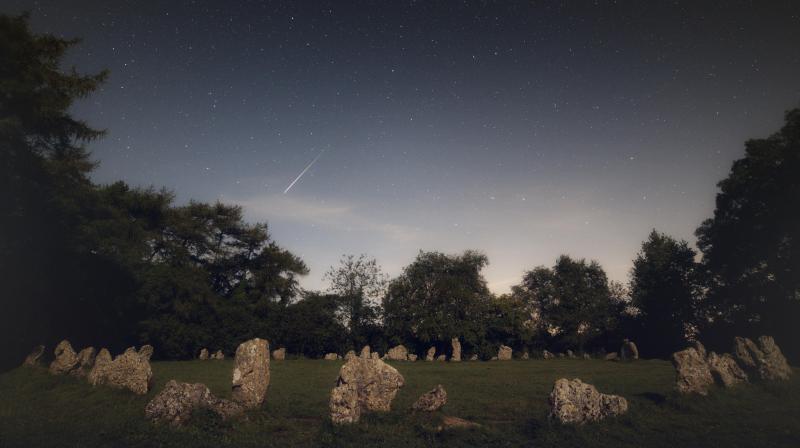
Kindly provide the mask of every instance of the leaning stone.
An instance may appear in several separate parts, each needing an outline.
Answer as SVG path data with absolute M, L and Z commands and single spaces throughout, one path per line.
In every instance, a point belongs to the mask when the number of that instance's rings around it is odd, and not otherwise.
M 408 361 L 413 362 L 415 362 L 418 358 L 419 357 L 415 354 L 409 354 L 408 357 Z
M 435 360 L 438 362 L 445 362 L 446 360 L 446 355 L 442 354 L 438 356 L 437 356 Z
M 427 350 L 425 361 L 432 361 L 435 359 L 436 349 L 436 348 L 432 346 Z
M 174 380 L 170 380 L 162 391 L 157 394 L 147 405 L 145 409 L 145 416 L 155 423 L 161 423 L 173 426 L 181 426 L 187 422 L 195 410 L 204 408 L 212 410 L 224 419 L 240 414 L 243 410 L 241 406 L 236 403 L 214 397 L 210 390 L 202 383 L 179 383 Z
M 56 347 L 54 351 L 55 358 L 50 365 L 49 370 L 51 374 L 58 375 L 63 375 L 68 373 L 77 366 L 78 362 L 77 355 L 71 345 L 67 340 L 62 340 Z
M 707 355 L 707 363 L 712 375 L 717 383 L 725 387 L 730 387 L 740 383 L 747 382 L 748 378 L 747 374 L 739 367 L 735 360 L 731 355 L 726 353 L 721 355 L 712 352 Z
M 388 360 L 401 361 L 406 361 L 408 358 L 408 351 L 403 345 L 399 345 L 392 348 L 387 352 L 385 356 Z
M 335 360 L 339 359 L 339 355 L 335 353 L 328 353 L 324 356 L 324 360 Z
M 285 360 L 286 354 L 286 350 L 285 348 L 281 348 L 273 351 L 272 354 L 273 359 L 277 361 L 281 361 Z
M 619 355 L 622 360 L 638 360 L 639 356 L 639 352 L 636 344 L 628 339 L 624 339 L 623 343 L 620 349 Z
M 360 357 L 366 359 L 371 358 L 371 349 L 369 345 L 365 345 L 362 349 L 360 353 Z
M 763 380 L 784 380 L 789 378 L 792 372 L 784 356 L 772 337 L 768 336 L 761 336 L 758 340 L 758 344 L 747 338 L 735 337 L 734 353 L 736 358 L 745 370 L 749 372 L 752 376 L 756 376 Z
M 691 347 L 672 354 L 672 363 L 676 370 L 676 387 L 678 391 L 683 394 L 687 394 L 696 393 L 702 395 L 707 395 L 709 388 L 715 383 L 708 365 L 695 348 Z
M 542 356 L 543 354 L 543 359 L 552 359 L 555 357 L 552 353 L 547 350 L 543 350 Z
M 461 344 L 458 338 L 453 338 L 451 341 L 452 350 L 452 354 L 450 360 L 452 362 L 461 362 Z
M 412 405 L 412 409 L 416 411 L 432 412 L 438 410 L 447 403 L 447 394 L 441 383 L 432 390 L 424 394 Z
M 509 360 L 511 360 L 513 351 L 512 351 L 511 347 L 505 346 L 506 345 L 501 345 L 498 351 L 497 358 L 502 361 Z
M 254 409 L 262 405 L 265 400 L 267 391 L 270 381 L 270 354 L 268 341 L 259 338 L 255 338 L 242 343 L 238 346 L 235 354 L 232 381 L 232 399 L 247 409 Z
M 362 412 L 388 412 L 391 407 L 391 403 L 398 391 L 404 384 L 404 378 L 395 368 L 378 359 L 352 358 L 341 367 L 336 387 L 332 390 L 329 405 L 331 418 L 334 424 L 351 423 L 357 422 Z
M 86 377 L 91 371 L 95 362 L 96 354 L 96 349 L 93 347 L 88 347 L 83 349 L 77 354 L 78 364 L 77 368 L 73 369 L 70 373 L 71 375 L 79 377 Z
M 34 347 L 30 354 L 26 357 L 22 365 L 25 366 L 38 366 L 41 364 L 41 360 L 45 350 L 45 345 L 39 345 Z
M 87 377 L 89 383 L 94 386 L 104 383 L 108 375 L 109 370 L 113 361 L 109 351 L 105 348 L 102 348 L 95 358 L 94 363 Z
M 199 360 L 208 360 L 209 358 L 209 353 L 207 348 L 202 348 L 198 357 Z
M 588 422 L 596 422 L 606 418 L 623 414 L 629 409 L 626 399 L 620 396 L 599 393 L 593 385 L 583 383 L 580 379 L 568 380 L 563 378 L 556 381 L 549 398 L 551 410 L 550 417 L 562 423 L 571 423 L 582 424 Z

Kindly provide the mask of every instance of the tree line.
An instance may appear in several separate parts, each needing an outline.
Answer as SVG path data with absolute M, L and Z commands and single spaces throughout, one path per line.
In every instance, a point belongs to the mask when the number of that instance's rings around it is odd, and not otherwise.
M 624 337 L 637 341 L 644 356 L 665 357 L 697 336 L 709 345 L 727 347 L 733 335 L 773 334 L 791 358 L 800 356 L 800 331 L 795 323 L 800 312 L 800 108 L 786 113 L 784 126 L 771 137 L 746 141 L 745 154 L 720 183 L 713 215 L 696 230 L 698 252 L 687 243 L 653 230 L 635 257 L 628 284 L 612 282 L 598 263 L 563 255 L 550 266 L 533 267 L 508 294 L 492 295 L 481 272 L 490 260 L 477 250 L 454 254 L 422 252 L 395 278 L 389 279 L 371 257 L 348 255 L 326 273 L 328 291 L 303 291 L 297 280 L 309 271 L 302 260 L 272 240 L 266 223 L 245 223 L 240 206 L 217 203 L 176 204 L 172 192 L 150 188 L 135 188 L 121 182 L 98 186 L 89 177 L 95 166 L 86 145 L 105 134 L 69 114 L 71 104 L 98 89 L 109 73 L 84 75 L 62 69 L 64 53 L 79 42 L 31 32 L 26 16 L 0 16 L 0 235 L 0 343 L 3 352 L 2 367 L 14 366 L 33 345 L 68 338 L 78 345 L 107 346 L 117 351 L 134 344 L 152 343 L 160 359 L 194 358 L 201 347 L 232 352 L 240 341 L 261 336 L 292 353 L 311 356 L 357 349 L 368 343 L 380 351 L 401 343 L 420 353 L 432 345 L 448 350 L 450 338 L 460 338 L 466 352 L 489 358 L 501 343 L 521 350 L 586 351 L 615 350 Z

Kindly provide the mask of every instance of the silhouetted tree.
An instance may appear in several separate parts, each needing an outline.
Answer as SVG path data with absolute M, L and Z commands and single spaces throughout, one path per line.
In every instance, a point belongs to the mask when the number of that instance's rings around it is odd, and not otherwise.
M 800 327 L 796 324 L 800 314 L 800 174 L 800 108 L 786 112 L 784 125 L 780 131 L 767 138 L 748 140 L 745 145 L 745 157 L 734 161 L 729 175 L 720 182 L 713 218 L 707 220 L 697 229 L 698 245 L 703 254 L 703 267 L 708 276 L 708 317 L 710 321 L 705 335 L 716 335 L 728 341 L 733 334 L 751 335 L 766 334 L 774 335 L 779 343 L 796 357 L 800 355 Z
M 642 354 L 651 357 L 667 357 L 672 353 L 687 346 L 687 336 L 697 330 L 697 319 L 698 301 L 702 293 L 698 277 L 695 259 L 696 253 L 688 245 L 686 241 L 677 241 L 669 236 L 653 230 L 646 241 L 642 243 L 641 249 L 633 263 L 630 283 L 631 305 L 637 311 L 631 321 L 629 337 L 636 341 Z

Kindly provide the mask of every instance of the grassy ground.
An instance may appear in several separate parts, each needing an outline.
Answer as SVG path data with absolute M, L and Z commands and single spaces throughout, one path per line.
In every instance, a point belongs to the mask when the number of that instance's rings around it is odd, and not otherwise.
M 154 426 L 144 419 L 143 410 L 148 400 L 170 379 L 206 383 L 216 395 L 229 397 L 232 361 L 154 362 L 153 367 L 156 386 L 147 396 L 135 396 L 127 392 L 92 386 L 74 378 L 54 377 L 39 369 L 17 369 L 0 375 L 0 447 L 105 447 L 196 446 L 201 447 L 254 446 L 401 446 L 405 448 L 428 446 L 645 447 L 800 447 L 800 370 L 790 382 L 748 385 L 731 390 L 717 390 L 708 397 L 677 397 L 672 391 L 674 371 L 668 362 L 652 360 L 629 363 L 560 359 L 501 362 L 429 363 L 393 363 L 406 378 L 406 386 L 399 393 L 389 414 L 367 416 L 359 424 L 348 427 L 333 427 L 327 418 L 327 398 L 342 362 L 303 360 L 272 362 L 272 381 L 265 406 L 239 421 L 225 422 L 201 412 L 190 426 L 180 430 Z M 602 392 L 620 394 L 629 399 L 630 413 L 617 419 L 578 428 L 549 423 L 547 398 L 554 382 L 559 377 L 578 378 L 595 385 Z M 415 399 L 438 383 L 444 384 L 450 400 L 440 413 L 413 416 L 408 410 Z M 483 425 L 477 429 L 436 432 L 437 423 L 443 414 L 467 418 Z

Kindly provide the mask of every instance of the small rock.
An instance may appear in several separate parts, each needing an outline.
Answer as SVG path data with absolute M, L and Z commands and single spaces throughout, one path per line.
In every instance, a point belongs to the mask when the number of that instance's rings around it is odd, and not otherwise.
M 408 357 L 408 361 L 413 362 L 415 362 L 418 358 L 419 357 L 415 354 L 409 354 Z
M 599 393 L 593 385 L 583 383 L 580 379 L 568 380 L 563 378 L 556 381 L 549 398 L 551 408 L 550 417 L 562 423 L 571 423 L 582 424 L 588 422 L 596 422 L 608 417 L 620 415 L 627 412 L 628 404 L 624 397 Z
M 441 383 L 435 387 L 435 388 L 421 396 L 412 406 L 412 410 L 419 411 L 432 412 L 438 410 L 447 403 L 447 394 Z
M 399 345 L 392 348 L 386 353 L 385 358 L 389 360 L 400 361 L 404 361 L 408 360 L 408 350 L 403 345 Z
M 498 351 L 497 358 L 497 359 L 502 361 L 511 360 L 512 358 L 513 351 L 512 351 L 511 347 L 505 346 L 506 345 L 501 345 Z
M 41 359 L 44 353 L 45 349 L 45 345 L 39 345 L 34 347 L 30 354 L 26 357 L 22 365 L 25 366 L 39 366 L 41 363 Z
M 590 355 L 587 353 L 585 353 L 584 352 L 583 357 L 586 360 L 590 360 L 592 359 Z
M 49 370 L 51 374 L 58 375 L 63 375 L 68 373 L 77 366 L 78 362 L 77 355 L 68 340 L 62 340 L 56 347 L 54 351 L 55 358 L 50 365 Z
M 265 400 L 270 381 L 270 354 L 268 341 L 259 338 L 255 338 L 242 343 L 238 346 L 235 354 L 232 381 L 232 399 L 247 409 L 259 408 Z
M 281 361 L 285 360 L 286 354 L 286 349 L 284 348 L 280 348 L 273 351 L 272 354 L 273 359 L 277 361 Z
M 708 365 L 695 348 L 691 347 L 672 354 L 672 363 L 676 370 L 676 385 L 678 392 L 685 394 L 696 393 L 702 395 L 707 395 L 709 387 L 715 383 Z
M 446 362 L 446 355 L 442 354 L 438 356 L 437 356 L 435 360 L 438 362 Z
M 639 356 L 639 352 L 636 344 L 628 339 L 624 339 L 623 343 L 620 349 L 619 355 L 622 360 L 638 360 Z
M 620 358 L 619 357 L 617 352 L 611 352 L 607 354 L 606 354 L 604 358 L 605 360 L 610 361 L 616 361 Z
M 552 359 L 555 357 L 553 353 L 552 353 L 547 350 L 543 350 L 542 356 L 543 354 L 543 359 Z
M 224 360 L 225 358 L 225 357 L 224 353 L 220 350 L 216 351 L 211 357 L 211 359 L 218 360 Z
M 473 354 L 469 359 L 471 361 L 478 361 L 479 359 L 478 355 L 477 354 Z
M 335 353 L 328 353 L 324 356 L 324 360 L 335 360 L 339 359 L 339 355 Z
M 441 424 L 437 427 L 437 431 L 443 431 L 453 429 L 466 429 L 476 427 L 480 427 L 480 424 L 457 417 L 451 416 L 443 416 Z
M 568 349 L 566 352 L 566 356 L 570 358 L 575 358 L 575 355 L 573 351 Z
M 432 347 L 429 348 L 426 355 L 425 361 L 432 361 L 435 359 L 436 349 L 436 348 L 432 346 Z
M 202 348 L 198 357 L 199 360 L 208 360 L 209 358 L 209 352 L 207 348 Z

